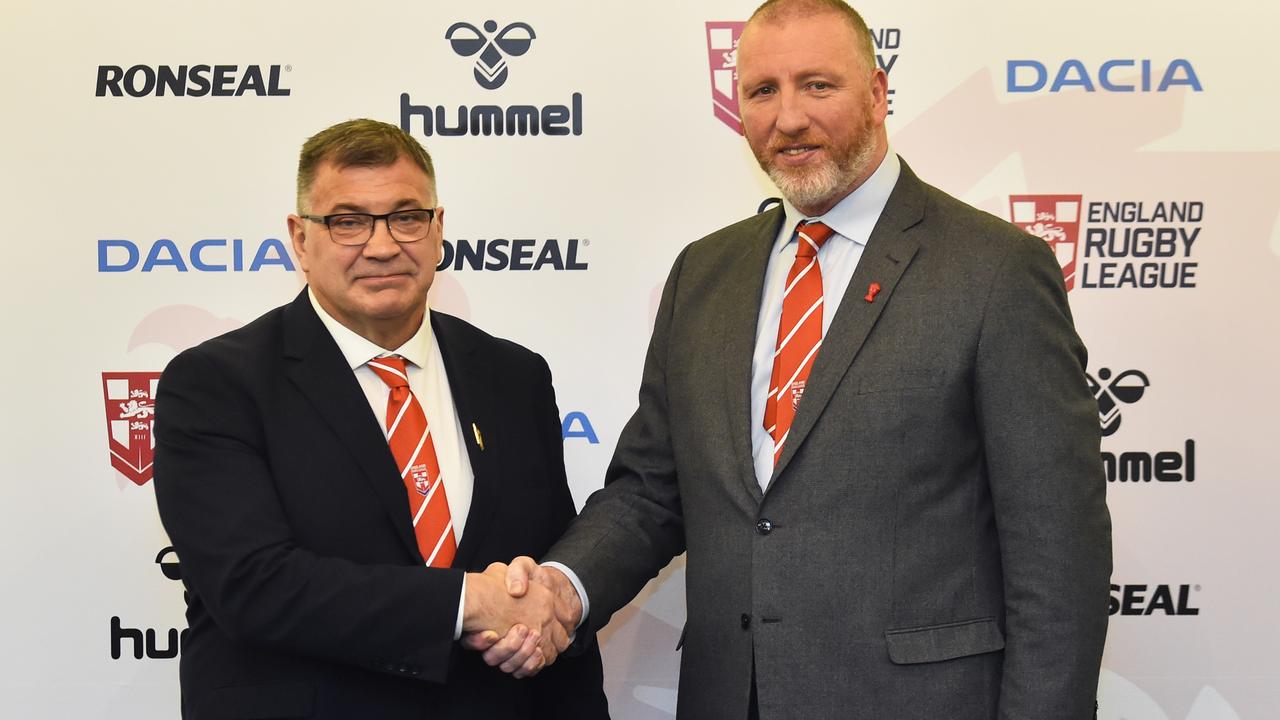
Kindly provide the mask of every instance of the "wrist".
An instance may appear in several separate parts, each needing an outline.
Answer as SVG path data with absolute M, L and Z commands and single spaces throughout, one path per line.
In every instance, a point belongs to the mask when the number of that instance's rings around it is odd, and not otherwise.
M 495 581 L 481 573 L 467 573 L 465 577 L 462 622 L 462 632 L 476 632 L 486 630 L 496 630 L 492 588 L 487 587 Z

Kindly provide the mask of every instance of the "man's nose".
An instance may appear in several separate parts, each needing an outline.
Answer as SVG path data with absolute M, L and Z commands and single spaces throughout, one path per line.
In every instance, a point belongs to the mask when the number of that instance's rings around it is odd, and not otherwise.
M 383 259 L 392 257 L 400 252 L 399 243 L 391 236 L 389 225 L 389 218 L 383 218 L 374 220 L 371 237 L 364 247 L 363 254 L 367 257 Z
M 795 91 L 785 90 L 779 93 L 778 114 L 776 124 L 778 131 L 787 135 L 796 135 L 808 128 L 810 121 L 802 94 Z

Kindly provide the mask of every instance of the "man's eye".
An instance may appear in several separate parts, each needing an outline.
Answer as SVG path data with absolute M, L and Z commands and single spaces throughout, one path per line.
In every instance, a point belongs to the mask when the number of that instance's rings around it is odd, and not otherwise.
M 342 230 L 354 230 L 362 228 L 364 223 L 362 218 L 354 217 L 340 217 L 334 218 L 331 222 L 331 227 Z

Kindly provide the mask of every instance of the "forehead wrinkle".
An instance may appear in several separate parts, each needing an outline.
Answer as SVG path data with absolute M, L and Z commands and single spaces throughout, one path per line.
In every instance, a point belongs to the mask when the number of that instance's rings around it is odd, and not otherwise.
M 356 213 L 379 214 L 374 212 L 366 205 L 356 202 L 340 202 L 333 206 L 330 214 L 349 212 Z M 423 203 L 416 198 L 404 198 L 397 201 L 388 212 L 393 212 L 404 209 L 422 209 Z

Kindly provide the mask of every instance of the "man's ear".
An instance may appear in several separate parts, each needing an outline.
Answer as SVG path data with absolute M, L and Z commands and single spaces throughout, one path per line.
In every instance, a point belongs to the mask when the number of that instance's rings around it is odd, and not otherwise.
M 873 103 L 876 115 L 882 124 L 887 117 L 888 111 L 888 86 L 887 73 L 881 68 L 877 67 L 873 73 L 871 78 Z
M 305 226 L 308 221 L 295 214 L 290 214 L 287 218 L 287 227 L 295 257 L 304 273 L 308 270 L 307 246 L 305 240 Z
M 435 240 L 435 261 L 437 265 L 443 260 L 443 245 L 444 223 L 445 208 L 442 206 L 437 206 L 435 214 L 435 220 L 439 225 L 439 233 Z

